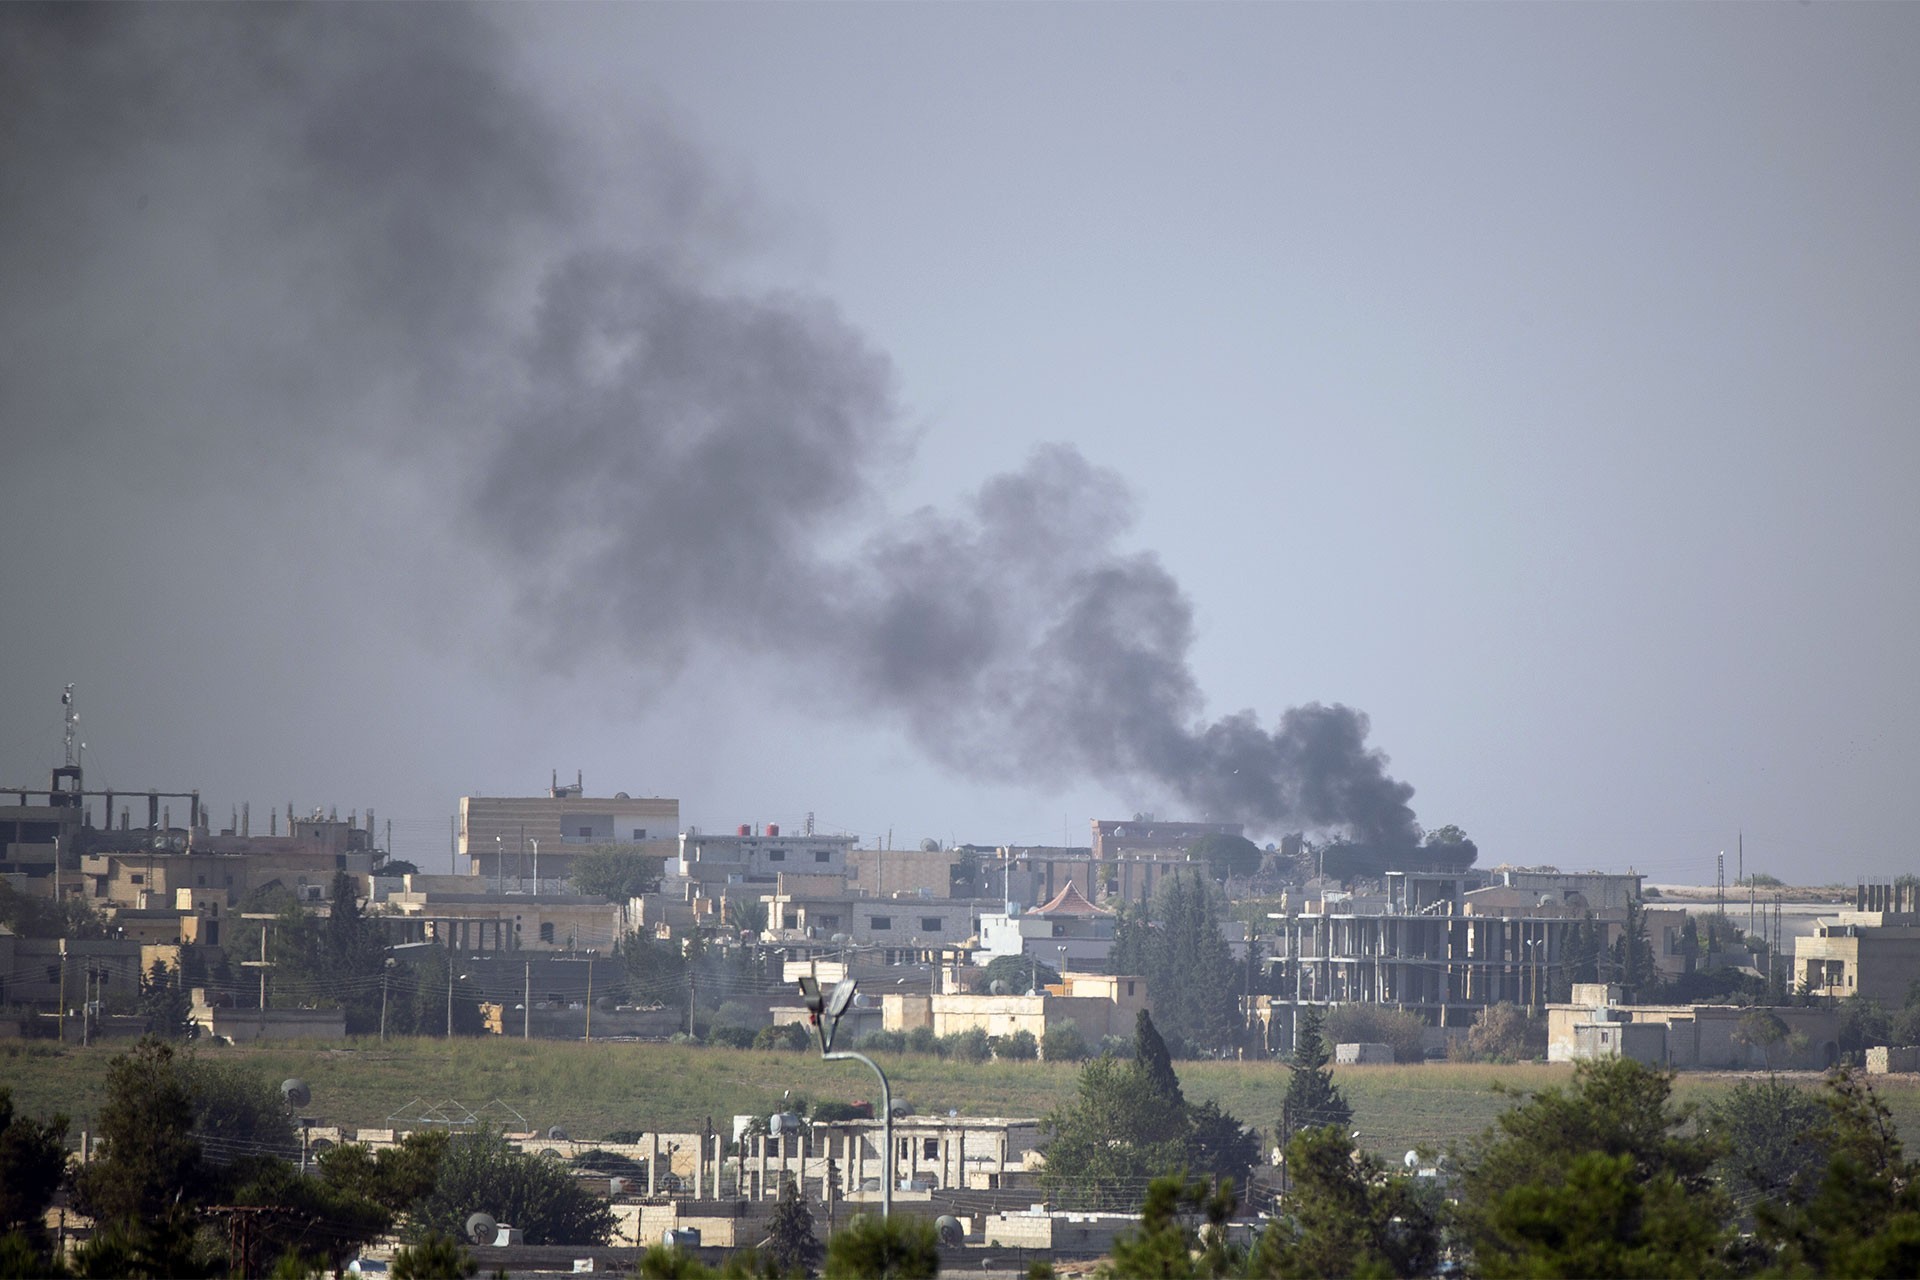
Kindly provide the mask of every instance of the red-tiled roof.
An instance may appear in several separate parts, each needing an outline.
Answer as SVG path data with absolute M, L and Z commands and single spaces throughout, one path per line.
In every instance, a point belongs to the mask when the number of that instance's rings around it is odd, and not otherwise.
M 1087 916 L 1108 915 L 1113 914 L 1096 906 L 1087 900 L 1070 879 L 1051 901 L 1035 909 L 1034 914 L 1041 915 Z

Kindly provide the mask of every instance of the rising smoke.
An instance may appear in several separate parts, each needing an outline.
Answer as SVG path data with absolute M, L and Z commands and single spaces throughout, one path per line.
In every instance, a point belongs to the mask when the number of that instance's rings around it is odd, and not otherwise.
M 201 375 L 153 382 L 182 441 L 234 419 L 264 439 L 314 435 L 412 461 L 460 459 L 464 534 L 511 571 L 521 625 L 546 646 L 668 674 L 697 649 L 720 648 L 793 665 L 844 703 L 894 718 L 931 757 L 973 776 L 1151 785 L 1212 819 L 1241 819 L 1256 831 L 1323 830 L 1386 848 L 1416 843 L 1410 787 L 1389 777 L 1360 711 L 1315 703 L 1287 710 L 1270 730 L 1250 711 L 1208 723 L 1191 667 L 1192 603 L 1155 556 L 1125 549 L 1135 501 L 1125 481 L 1064 444 L 1041 447 L 1019 471 L 990 478 L 953 511 L 924 510 L 875 520 L 881 478 L 911 451 L 888 359 L 822 298 L 727 287 L 718 268 L 744 214 L 670 132 L 639 126 L 631 145 L 649 181 L 610 237 L 577 142 L 515 82 L 506 42 L 481 10 L 440 6 L 10 8 L 0 18 L 0 263 L 18 291 L 0 333 L 0 411 L 9 423 L 84 433 L 102 416 L 73 408 L 72 389 L 21 375 L 50 341 L 22 317 L 65 298 L 114 297 L 107 278 L 138 271 L 165 305 L 166 341 L 153 338 L 149 317 L 117 316 L 82 335 L 133 363 L 178 360 Z M 203 413 L 214 383 L 225 412 Z M 744 611 L 778 625 L 742 625 Z

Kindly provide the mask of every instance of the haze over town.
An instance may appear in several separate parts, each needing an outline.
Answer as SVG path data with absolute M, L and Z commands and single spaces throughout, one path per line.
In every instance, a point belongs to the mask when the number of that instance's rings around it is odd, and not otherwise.
M 211 806 L 375 808 L 395 822 L 395 856 L 438 860 L 458 795 L 532 793 L 578 769 L 591 792 L 676 795 L 690 824 L 817 820 L 865 839 L 1083 842 L 1089 818 L 1135 812 L 1393 835 L 1453 822 L 1498 861 L 1712 879 L 1714 854 L 1744 839 L 1748 867 L 1802 882 L 1888 877 L 1911 867 L 1905 797 L 1920 758 L 1910 640 L 1920 626 L 1913 335 L 1920 330 L 1920 16 L 1909 7 L 334 7 L 315 9 L 107 8 L 75 26 L 0 10 L 0 358 L 1 782 L 37 786 L 62 754 L 62 686 L 79 687 L 89 786 L 199 788 Z

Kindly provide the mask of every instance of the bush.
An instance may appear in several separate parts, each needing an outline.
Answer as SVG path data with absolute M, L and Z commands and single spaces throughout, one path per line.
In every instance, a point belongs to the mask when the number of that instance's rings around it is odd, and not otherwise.
M 744 1049 L 753 1047 L 757 1033 L 750 1028 L 724 1025 L 714 1025 L 709 1028 L 706 1037 L 706 1043 L 710 1045 Z
M 1464 1040 L 1454 1040 L 1449 1047 L 1449 1057 L 1458 1060 L 1508 1063 L 1520 1060 L 1525 1055 L 1528 1030 L 1528 1017 L 1518 1006 L 1503 1002 L 1483 1009 L 1478 1013 Z
M 1013 1061 L 1030 1061 L 1038 1058 L 1038 1040 L 1030 1031 L 1022 1030 L 1008 1036 L 990 1038 L 989 1045 L 995 1058 Z
M 757 1030 L 769 1024 L 769 1015 L 763 1010 L 741 1002 L 729 1000 L 722 1003 L 712 1015 L 712 1020 L 715 1026 L 739 1027 Z
M 1386 1044 L 1392 1048 L 1396 1062 L 1411 1063 L 1423 1061 L 1422 1041 L 1427 1025 L 1418 1016 L 1405 1010 L 1376 1005 L 1349 1004 L 1333 1007 L 1324 1018 L 1323 1037 L 1329 1044 L 1358 1043 Z
M 871 1053 L 876 1052 L 899 1053 L 906 1051 L 908 1038 L 903 1032 L 883 1030 L 866 1034 L 857 1040 L 854 1047 L 861 1051 Z
M 1133 1038 L 1111 1035 L 1102 1038 L 1100 1046 L 1101 1055 L 1129 1061 L 1135 1056 L 1135 1046 Z
M 1042 1057 L 1048 1062 L 1080 1062 L 1090 1056 L 1090 1049 L 1079 1026 L 1071 1021 L 1047 1029 L 1039 1044 Z
M 968 1063 L 979 1063 L 987 1060 L 993 1054 L 989 1038 L 983 1029 L 975 1027 L 939 1038 L 937 1043 L 940 1056 Z
M 935 1054 L 940 1052 L 939 1044 L 930 1027 L 926 1026 L 918 1026 L 907 1033 L 905 1039 L 905 1047 L 908 1051 L 924 1054 Z
M 804 1023 L 787 1023 L 764 1027 L 753 1036 L 752 1045 L 755 1049 L 803 1051 L 810 1046 L 812 1034 L 810 1027 Z

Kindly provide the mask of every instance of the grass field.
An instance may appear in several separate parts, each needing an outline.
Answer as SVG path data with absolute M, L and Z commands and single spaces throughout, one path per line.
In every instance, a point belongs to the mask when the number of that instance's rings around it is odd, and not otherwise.
M 817 1101 L 876 1099 L 877 1084 L 859 1063 L 826 1063 L 809 1054 L 628 1043 L 592 1044 L 488 1038 L 278 1046 L 199 1048 L 208 1058 L 249 1065 L 273 1081 L 296 1075 L 312 1086 L 311 1113 L 327 1125 L 386 1127 L 394 1116 L 449 1102 L 508 1122 L 516 1114 L 535 1127 L 562 1126 L 578 1139 L 618 1129 L 689 1130 L 711 1117 L 722 1128 L 730 1115 L 776 1111 L 786 1089 Z M 1483 1132 L 1522 1093 L 1566 1082 L 1572 1069 L 1544 1064 L 1499 1065 L 1431 1064 L 1340 1068 L 1335 1079 L 1351 1102 L 1363 1144 L 1394 1157 L 1414 1146 L 1445 1148 Z M 922 1114 L 945 1112 L 1006 1117 L 1041 1116 L 1073 1094 L 1077 1068 L 1026 1062 L 964 1064 L 915 1055 L 881 1056 L 895 1093 Z M 89 1048 L 16 1041 L 0 1046 L 0 1083 L 12 1088 L 16 1106 L 27 1114 L 67 1113 L 74 1131 L 90 1126 L 101 1102 L 107 1063 L 126 1045 Z M 1195 1100 L 1213 1099 L 1242 1120 L 1271 1133 L 1289 1074 L 1283 1064 L 1184 1061 L 1177 1064 L 1184 1089 Z M 1873 1082 L 1910 1146 L 1920 1142 L 1920 1082 L 1912 1077 L 1876 1077 Z M 1680 1075 L 1676 1092 L 1683 1101 L 1707 1103 L 1749 1075 L 1700 1073 Z M 1797 1081 L 1817 1088 L 1818 1076 L 1796 1076 Z

